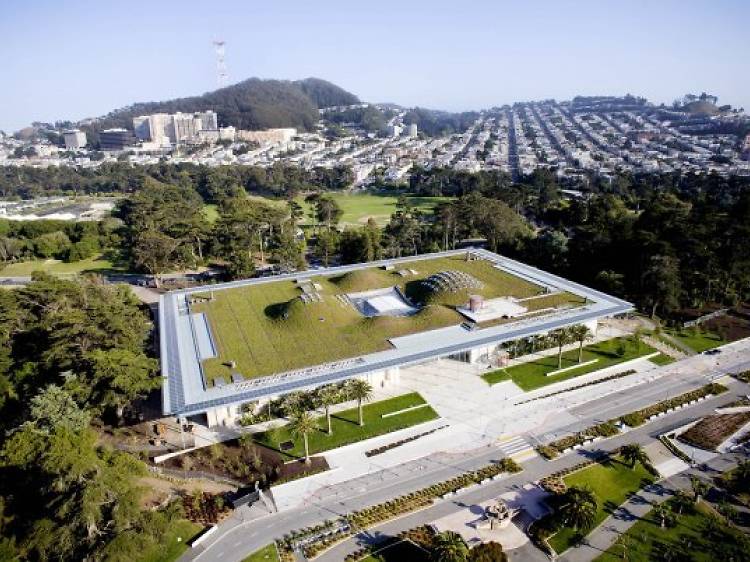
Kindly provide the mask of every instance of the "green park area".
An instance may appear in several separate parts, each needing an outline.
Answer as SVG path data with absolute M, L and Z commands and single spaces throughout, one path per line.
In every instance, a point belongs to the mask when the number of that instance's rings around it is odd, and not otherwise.
M 380 226 L 385 225 L 396 210 L 398 195 L 383 195 L 368 193 L 357 194 L 347 193 L 326 193 L 326 196 L 336 201 L 343 213 L 340 221 L 343 226 L 358 226 L 366 223 L 370 217 Z M 451 199 L 447 197 L 426 197 L 406 195 L 407 201 L 416 208 L 427 213 L 431 213 L 438 204 Z M 295 200 L 302 206 L 304 213 L 303 224 L 310 224 L 310 206 L 301 195 Z M 206 205 L 204 212 L 210 223 L 218 219 L 219 214 L 215 205 Z M 284 200 L 267 198 L 255 196 L 249 196 L 250 198 L 264 201 L 273 205 L 283 206 L 286 204 Z
M 104 273 L 119 269 L 112 261 L 101 255 L 95 257 L 73 262 L 66 262 L 55 259 L 39 259 L 13 263 L 7 265 L 0 270 L 0 276 L 11 277 L 16 277 L 29 276 L 36 271 L 42 271 L 54 275 L 66 276 L 80 274 L 89 272 Z
M 679 341 L 684 345 L 698 353 L 729 343 L 717 334 L 696 327 L 694 328 L 664 328 L 664 333 Z
M 278 562 L 279 558 L 277 549 L 274 543 L 272 543 L 254 552 L 242 560 L 242 562 Z
M 640 341 L 633 341 L 629 338 L 621 337 L 595 343 L 584 347 L 581 363 L 596 361 L 576 368 L 579 363 L 579 353 L 577 349 L 564 352 L 562 356 L 562 368 L 572 367 L 558 374 L 548 374 L 558 370 L 558 354 L 556 353 L 535 360 L 492 372 L 483 375 L 484 380 L 490 384 L 495 384 L 507 380 L 511 380 L 526 392 L 551 384 L 566 380 L 656 352 L 653 348 Z
M 246 378 L 254 378 L 391 349 L 390 338 L 463 323 L 465 318 L 455 310 L 455 305 L 465 303 L 470 293 L 482 294 L 487 299 L 503 296 L 524 298 L 540 296 L 524 303 L 532 310 L 552 305 L 539 286 L 495 268 L 488 260 L 466 261 L 463 255 L 401 263 L 395 271 L 387 271 L 377 268 L 364 268 L 341 275 L 312 277 L 318 299 L 305 302 L 301 297 L 304 290 L 292 280 L 273 281 L 213 292 L 194 294 L 193 312 L 205 312 L 218 350 L 218 357 L 203 361 L 204 373 L 209 384 L 219 376 L 228 380 L 231 373 L 230 362 L 234 361 L 236 370 Z M 420 309 L 410 316 L 364 316 L 345 298 L 345 294 L 398 286 Z M 434 273 L 448 270 L 468 273 L 481 283 L 481 287 L 454 291 L 426 290 L 422 281 Z M 582 304 L 578 296 L 567 294 L 554 295 L 557 305 L 574 306 Z
M 671 357 L 663 353 L 659 353 L 659 354 L 649 358 L 649 361 L 659 366 L 667 365 L 673 363 L 675 360 Z
M 363 415 L 364 425 L 360 426 L 358 422 L 358 411 L 356 407 L 348 410 L 332 413 L 332 435 L 327 434 L 327 424 L 325 416 L 317 417 L 318 430 L 308 435 L 310 454 L 315 454 L 398 430 L 438 418 L 437 414 L 417 392 L 363 405 Z M 258 443 L 278 451 L 292 458 L 300 458 L 304 456 L 304 443 L 302 437 L 293 435 L 286 425 L 254 436 Z M 289 449 L 281 444 L 292 444 Z M 425 406 L 414 409 L 408 409 L 421 405 Z
M 581 487 L 590 489 L 593 493 L 597 500 L 597 507 L 591 528 L 593 529 L 608 517 L 615 509 L 626 501 L 629 496 L 653 481 L 653 477 L 639 461 L 633 467 L 616 456 L 603 462 L 595 464 L 564 477 L 564 481 L 567 487 Z M 548 540 L 549 544 L 557 553 L 561 553 L 578 542 L 580 533 L 571 527 L 564 526 Z
M 148 546 L 137 559 L 137 562 L 174 562 L 183 554 L 188 547 L 187 543 L 201 531 L 203 530 L 203 526 L 184 519 L 180 519 L 173 524 L 162 537 L 159 543 Z
M 662 518 L 655 509 L 651 511 L 644 517 L 638 521 L 604 553 L 597 558 L 595 562 L 614 562 L 624 560 L 632 562 L 650 562 L 656 560 L 682 560 L 696 562 L 710 562 L 722 560 L 748 560 L 748 540 L 739 530 L 728 524 L 707 505 L 701 502 L 693 506 L 677 507 L 675 500 L 668 500 L 666 506 L 671 517 L 668 525 L 662 525 Z

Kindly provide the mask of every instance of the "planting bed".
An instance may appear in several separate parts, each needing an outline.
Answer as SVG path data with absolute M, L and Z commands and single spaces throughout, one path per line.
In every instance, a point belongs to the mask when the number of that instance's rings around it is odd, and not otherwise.
M 703 449 L 713 451 L 717 449 L 724 441 L 750 421 L 750 412 L 743 413 L 723 414 L 708 416 L 699 421 L 699 422 L 677 437 L 678 440 L 689 445 Z

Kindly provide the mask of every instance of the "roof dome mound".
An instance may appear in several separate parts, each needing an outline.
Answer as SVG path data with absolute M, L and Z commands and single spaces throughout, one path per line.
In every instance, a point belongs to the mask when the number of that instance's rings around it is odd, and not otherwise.
M 422 282 L 423 286 L 431 292 L 438 293 L 456 293 L 468 290 L 476 290 L 482 288 L 482 283 L 473 276 L 463 271 L 450 270 L 446 270 L 432 274 Z

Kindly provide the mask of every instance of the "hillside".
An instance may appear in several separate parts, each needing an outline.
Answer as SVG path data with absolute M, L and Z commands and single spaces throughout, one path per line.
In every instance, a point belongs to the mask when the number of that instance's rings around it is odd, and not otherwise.
M 311 130 L 318 121 L 318 108 L 358 103 L 358 97 L 329 82 L 315 78 L 296 81 L 268 80 L 251 78 L 239 83 L 197 96 L 181 98 L 166 101 L 137 103 L 127 107 L 115 110 L 99 121 L 97 128 L 118 127 L 132 128 L 132 118 L 138 115 L 161 112 L 191 112 L 212 109 L 217 112 L 219 124 L 223 126 L 232 125 L 238 128 L 251 130 L 281 127 L 293 127 L 303 130 Z

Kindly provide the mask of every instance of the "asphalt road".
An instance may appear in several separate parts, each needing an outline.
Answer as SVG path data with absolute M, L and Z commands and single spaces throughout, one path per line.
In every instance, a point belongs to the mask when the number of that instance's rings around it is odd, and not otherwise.
M 207 545 L 190 551 L 180 560 L 223 561 L 239 561 L 250 553 L 293 530 L 314 525 L 330 518 L 363 508 L 456 476 L 461 473 L 484 465 L 499 457 L 496 448 L 487 448 L 470 455 L 456 456 L 455 461 L 445 454 L 423 459 L 409 471 L 387 471 L 364 478 L 344 497 L 335 497 L 309 505 L 243 522 L 241 513 L 224 523 Z M 359 543 L 375 541 L 382 537 L 429 522 L 461 509 L 466 505 L 492 498 L 539 479 L 548 474 L 573 465 L 597 452 L 611 451 L 626 443 L 636 442 L 646 445 L 663 432 L 708 414 L 715 408 L 747 394 L 748 386 L 732 380 L 729 392 L 678 411 L 621 435 L 551 461 L 536 457 L 523 463 L 523 472 L 467 492 L 449 500 L 442 500 L 427 509 L 384 524 L 335 547 L 320 558 L 321 562 L 340 560 L 349 552 L 357 549 Z M 707 379 L 701 375 L 680 377 L 675 375 L 659 381 L 629 389 L 626 396 L 615 398 L 609 396 L 580 407 L 580 417 L 576 425 L 588 425 L 660 400 L 666 395 L 672 396 L 705 383 Z M 535 553 L 520 548 L 511 558 L 528 560 Z M 573 429 L 563 428 L 554 432 L 568 431 Z

